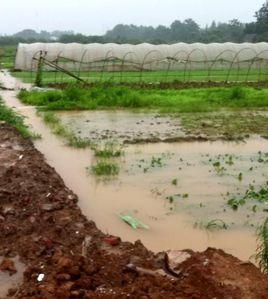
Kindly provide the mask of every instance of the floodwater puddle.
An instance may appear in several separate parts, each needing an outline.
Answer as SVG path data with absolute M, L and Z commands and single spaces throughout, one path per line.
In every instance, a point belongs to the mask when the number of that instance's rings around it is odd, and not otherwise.
M 10 273 L 13 271 L 1 271 L 0 269 L 0 298 L 7 298 L 8 292 L 11 289 L 16 289 L 23 279 L 23 272 L 25 271 L 25 267 L 24 264 L 19 261 L 18 257 L 13 257 L 15 258 L 11 258 L 7 261 L 12 264 L 12 268 L 14 265 L 14 272 L 16 273 Z M 4 258 L 0 256 L 0 264 L 3 262 Z
M 247 259 L 254 254 L 256 247 L 256 230 L 268 214 L 259 207 L 257 212 L 252 207 L 256 204 L 253 202 L 234 211 L 227 203 L 232 196 L 244 194 L 251 184 L 255 186 L 263 186 L 268 181 L 268 164 L 259 162 L 259 151 L 265 152 L 268 148 L 268 141 L 258 138 L 249 140 L 245 143 L 223 142 L 213 142 L 164 143 L 140 145 L 130 145 L 125 148 L 125 153 L 119 162 L 121 169 L 118 176 L 110 180 L 94 179 L 91 174 L 88 182 L 91 186 L 93 201 L 100 217 L 106 219 L 101 223 L 96 222 L 103 230 L 120 236 L 124 239 L 134 241 L 140 238 L 148 248 L 159 251 L 173 248 L 178 249 L 189 248 L 195 250 L 205 250 L 208 246 L 220 248 L 243 259 Z M 123 223 L 118 217 L 120 213 L 132 215 L 150 227 L 148 231 L 134 231 Z M 218 161 L 224 165 L 224 173 L 219 173 L 215 165 L 218 165 Z
M 179 138 L 185 136 L 181 129 L 179 118 L 175 118 L 167 116 L 163 116 L 156 113 L 136 112 L 121 110 L 117 111 L 114 110 L 110 111 L 94 111 L 72 112 L 63 112 L 57 113 L 63 124 L 73 131 L 78 137 L 88 139 L 95 141 L 102 139 L 115 139 L 121 142 L 131 142 L 134 140 L 151 140 L 156 139 L 161 140 L 169 138 Z

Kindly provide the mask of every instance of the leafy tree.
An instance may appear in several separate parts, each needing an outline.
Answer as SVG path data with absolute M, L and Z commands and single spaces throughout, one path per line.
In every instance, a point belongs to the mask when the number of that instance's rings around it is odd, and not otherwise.
M 180 41 L 181 42 L 194 42 L 199 40 L 200 34 L 200 29 L 199 25 L 193 20 L 191 19 L 187 19 L 183 22 L 177 20 L 172 23 L 170 27 L 170 40 L 176 42 Z
M 14 33 L 14 37 L 21 38 L 26 40 L 28 39 L 32 39 L 39 38 L 39 34 L 34 30 L 30 29 L 26 29 L 24 30 L 23 30 L 15 34 Z
M 256 23 L 256 32 L 259 34 L 267 33 L 268 31 L 268 1 L 265 2 L 259 11 L 257 11 L 255 16 L 257 20 Z

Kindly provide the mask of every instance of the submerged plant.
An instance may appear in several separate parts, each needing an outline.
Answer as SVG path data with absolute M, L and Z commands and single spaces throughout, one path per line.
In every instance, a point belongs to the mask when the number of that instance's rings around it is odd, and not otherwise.
M 255 258 L 258 263 L 260 268 L 264 273 L 268 274 L 268 219 L 267 217 L 264 223 L 261 227 L 258 233 L 259 244 L 257 249 L 257 253 L 255 257 Z
M 262 153 L 260 150 L 258 153 L 258 162 L 261 163 L 268 163 L 268 153 Z
M 220 174 L 220 176 L 224 174 L 226 170 L 226 169 L 223 165 L 222 167 L 220 161 L 216 161 L 218 162 L 213 163 L 214 169 L 219 176 Z
M 231 154 L 229 157 L 228 155 L 228 160 L 224 162 L 230 166 L 234 164 L 233 157 Z
M 176 194 L 169 196 L 166 197 L 167 201 L 168 199 L 170 203 L 172 203 L 176 200 L 185 199 L 189 198 L 189 194 L 187 193 L 183 193 L 185 194 Z
M 92 149 L 94 150 L 95 156 L 103 158 L 106 158 L 119 157 L 123 154 L 122 150 L 122 146 L 117 143 L 112 141 L 108 141 L 103 145 L 96 145 L 98 144 L 92 145 Z
M 151 160 L 151 167 L 162 167 L 163 165 L 162 157 L 157 157 L 153 156 Z
M 166 166 L 166 160 L 171 158 L 172 154 L 168 153 L 162 153 L 162 154 L 158 156 L 154 156 L 154 155 L 149 159 L 151 160 L 141 159 L 138 162 L 138 167 L 142 169 L 144 173 L 147 173 L 149 170 L 159 168 Z M 175 184 L 176 183 L 174 179 L 171 184 Z
M 266 185 L 262 186 L 257 192 L 252 184 L 250 186 L 242 197 L 233 197 L 228 200 L 227 204 L 234 210 L 236 210 L 241 206 L 245 205 L 248 201 L 253 200 L 259 202 L 260 204 L 264 203 L 268 203 L 268 183 L 267 181 Z
M 223 220 L 219 219 L 214 219 L 206 222 L 204 221 L 196 222 L 194 225 L 194 227 L 197 228 L 197 227 L 201 229 L 212 230 L 217 230 L 228 229 L 228 226 Z
M 239 199 L 235 198 L 230 198 L 232 199 L 229 199 L 227 203 L 234 211 L 238 210 L 239 206 L 241 206 L 245 205 L 246 201 L 244 198 Z
M 78 137 L 74 135 L 70 135 L 68 139 L 68 145 L 76 148 L 85 148 L 89 146 L 90 146 L 91 143 L 90 140 L 85 139 Z
M 46 123 L 50 126 L 53 132 L 53 133 L 66 139 L 69 145 L 73 147 L 79 148 L 83 148 L 87 147 L 91 145 L 91 141 L 90 140 L 81 138 L 76 136 L 73 132 L 69 130 L 63 125 L 61 121 L 54 113 L 50 112 L 44 112 L 43 114 L 43 118 L 45 122 Z
M 178 179 L 176 178 L 174 178 L 171 183 L 173 184 L 171 185 L 177 186 L 178 182 Z
M 91 166 L 91 172 L 98 176 L 110 176 L 117 175 L 119 172 L 119 166 L 115 163 L 108 161 L 98 161 L 95 165 Z

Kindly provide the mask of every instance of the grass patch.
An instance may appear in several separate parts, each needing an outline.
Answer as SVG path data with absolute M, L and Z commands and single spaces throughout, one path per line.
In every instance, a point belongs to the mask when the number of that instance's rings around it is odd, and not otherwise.
M 258 235 L 259 241 L 259 245 L 257 249 L 256 260 L 258 263 L 261 270 L 266 274 L 268 274 L 268 218 L 267 218 L 264 223 L 259 230 Z
M 113 158 L 122 156 L 123 153 L 122 148 L 119 144 L 112 141 L 109 141 L 104 144 L 93 144 L 91 147 L 91 148 L 94 152 L 96 157 L 105 158 Z
M 24 117 L 6 106 L 5 105 L 1 98 L 0 99 L 0 121 L 3 121 L 11 125 L 17 129 L 24 138 L 29 138 L 36 139 L 40 138 L 40 135 L 35 134 L 30 131 L 28 126 L 24 123 Z
M 266 136 L 268 131 L 268 116 L 262 113 L 248 110 L 249 111 L 221 111 L 213 113 L 194 113 L 180 114 L 179 116 L 181 120 L 182 127 L 186 134 L 194 135 L 198 135 L 203 134 L 212 138 L 237 139 L 245 138 L 249 135 L 254 134 L 262 136 Z
M 238 100 L 245 99 L 246 97 L 246 93 L 245 88 L 241 87 L 242 86 L 238 86 L 231 89 L 230 99 L 234 100 Z
M 247 108 L 247 109 L 268 107 L 268 89 L 256 89 L 247 87 L 213 88 L 205 88 L 178 90 L 169 89 L 165 90 L 153 89 L 138 89 L 121 86 L 113 86 L 106 84 L 88 89 L 72 85 L 64 90 L 58 90 L 42 92 L 32 91 L 34 92 L 24 91 L 20 92 L 19 97 L 23 103 L 32 105 L 41 106 L 46 110 L 86 110 L 120 108 L 146 108 L 157 109 L 163 112 L 206 112 L 217 111 L 223 108 L 230 109 L 236 109 Z
M 15 56 L 16 54 L 17 46 L 0 46 L 0 64 L 1 64 L 3 68 L 13 69 L 14 68 Z
M 90 168 L 92 173 L 98 176 L 111 176 L 118 175 L 119 171 L 120 170 L 118 165 L 115 163 L 109 161 L 101 160 L 102 161 L 98 161 L 95 165 L 90 166 L 92 167 Z
M 83 139 L 78 137 L 72 132 L 66 129 L 59 119 L 54 113 L 50 112 L 44 112 L 43 114 L 43 118 L 45 122 L 46 123 L 50 126 L 53 132 L 53 133 L 66 139 L 68 143 L 68 145 L 78 148 L 84 148 L 91 145 L 91 144 L 90 140 Z

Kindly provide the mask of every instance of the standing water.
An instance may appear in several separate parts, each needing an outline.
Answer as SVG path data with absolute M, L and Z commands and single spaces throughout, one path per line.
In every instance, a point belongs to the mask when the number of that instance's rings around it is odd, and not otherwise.
M 52 134 L 50 130 L 36 114 L 35 108 L 22 105 L 16 98 L 16 91 L 2 91 L 1 95 L 9 106 L 14 107 L 27 117 L 26 122 L 31 125 L 33 130 L 42 135 L 42 139 L 35 142 L 36 147 L 44 154 L 49 164 L 54 167 L 64 180 L 67 186 L 79 196 L 79 204 L 84 214 L 90 219 L 94 221 L 101 230 L 107 233 L 120 236 L 123 240 L 132 241 L 139 239 L 150 249 L 154 251 L 161 251 L 169 249 L 182 249 L 205 250 L 208 246 L 220 248 L 242 259 L 248 259 L 256 251 L 256 236 L 255 232 L 258 225 L 265 217 L 265 213 L 261 210 L 256 213 L 251 205 L 240 208 L 235 212 L 226 204 L 232 195 L 243 195 L 251 183 L 259 187 L 268 180 L 267 164 L 258 162 L 259 151 L 264 152 L 268 150 L 268 141 L 260 138 L 249 139 L 246 143 L 224 142 L 197 142 L 161 143 L 137 145 L 129 145 L 124 148 L 124 155 L 118 159 L 120 166 L 120 172 L 118 176 L 109 180 L 98 179 L 86 169 L 96 161 L 93 152 L 89 149 L 76 149 L 66 146 L 63 140 Z M 134 230 L 119 218 L 120 213 L 133 215 L 149 226 L 150 230 Z M 1 74 L 0 81 L 10 83 L 13 79 L 7 74 Z M 106 115 L 102 111 L 102 124 L 111 120 L 111 111 Z M 89 111 L 90 118 L 96 126 L 99 112 L 93 113 Z M 221 227 L 211 230 L 210 224 L 217 220 Z M 76 120 L 76 129 L 82 132 L 87 130 Z M 64 114 L 64 119 L 68 124 L 68 114 Z M 20 87 L 19 82 L 14 80 L 15 87 Z M 70 119 L 75 119 L 74 114 L 70 112 Z M 116 123 L 116 111 L 113 118 Z M 232 163 L 225 163 L 232 159 Z M 80 115 L 76 113 L 78 120 Z

